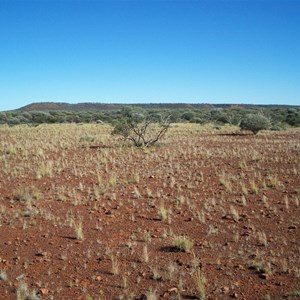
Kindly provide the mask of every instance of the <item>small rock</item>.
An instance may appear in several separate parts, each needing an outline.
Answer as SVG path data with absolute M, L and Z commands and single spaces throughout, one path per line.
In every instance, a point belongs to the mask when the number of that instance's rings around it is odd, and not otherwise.
M 39 257 L 46 257 L 47 256 L 47 252 L 41 252 L 43 251 L 36 253 L 35 255 Z
M 175 287 L 168 289 L 169 290 L 165 292 L 164 291 L 163 298 L 168 299 L 173 299 L 178 293 L 178 289 Z
M 142 294 L 139 299 L 140 300 L 147 300 L 147 296 L 144 294 Z
M 41 288 L 39 291 L 41 295 L 46 296 L 44 295 L 48 295 L 49 291 L 47 288 Z
M 96 281 L 101 281 L 102 279 L 103 278 L 99 275 L 97 276 L 96 277 Z
M 234 267 L 241 270 L 245 270 L 245 267 L 242 265 L 237 265 Z
M 181 260 L 177 259 L 176 262 L 180 267 L 181 265 L 182 267 L 183 263 Z
M 262 273 L 261 275 L 260 273 L 260 278 L 267 280 L 269 277 L 270 276 L 266 273 Z
M 167 291 L 170 293 L 172 293 L 172 292 L 177 294 L 178 293 L 178 289 L 175 287 L 171 288 Z
M 139 272 L 139 276 L 143 277 L 144 279 L 146 276 L 146 272 Z
M 221 292 L 224 294 L 228 294 L 229 292 L 229 287 L 228 286 L 224 286 L 221 288 Z

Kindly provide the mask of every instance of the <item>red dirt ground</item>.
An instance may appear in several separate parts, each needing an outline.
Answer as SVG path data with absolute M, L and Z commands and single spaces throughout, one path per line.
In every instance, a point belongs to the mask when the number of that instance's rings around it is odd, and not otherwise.
M 160 146 L 145 150 L 119 146 L 118 142 L 110 137 L 108 127 L 96 125 L 51 125 L 29 128 L 20 126 L 11 128 L 1 126 L 0 161 L 0 299 L 196 299 L 200 298 L 195 278 L 200 273 L 206 277 L 202 299 L 300 299 L 300 202 L 300 163 L 300 131 L 262 132 L 257 135 L 234 135 L 231 130 L 215 131 L 192 125 L 173 126 Z M 194 244 L 189 251 L 177 251 L 173 244 L 175 236 L 187 236 Z M 166 220 L 162 220 L 159 213 L 163 206 L 166 210 Z M 76 231 L 82 222 L 83 239 Z

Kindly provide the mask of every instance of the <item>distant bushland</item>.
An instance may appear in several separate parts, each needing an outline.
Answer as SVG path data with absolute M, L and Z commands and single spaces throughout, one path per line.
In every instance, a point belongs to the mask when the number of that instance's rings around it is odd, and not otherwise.
M 178 103 L 174 104 L 137 104 L 133 105 L 123 104 L 112 104 L 90 103 L 71 104 L 63 103 L 47 102 L 49 103 L 34 103 L 13 111 L 0 112 L 0 124 L 16 125 L 21 124 L 35 125 L 57 123 L 106 123 L 113 124 L 121 118 L 122 114 L 122 109 L 128 107 L 138 107 L 149 112 L 151 114 L 159 114 L 163 116 L 168 115 L 172 123 L 197 123 L 201 124 L 210 123 L 220 126 L 227 124 L 240 126 L 243 119 L 250 114 L 258 114 L 263 115 L 271 121 L 270 128 L 282 128 L 287 126 L 300 127 L 300 106 L 274 105 L 247 105 L 243 104 L 239 105 L 223 104 L 182 104 Z

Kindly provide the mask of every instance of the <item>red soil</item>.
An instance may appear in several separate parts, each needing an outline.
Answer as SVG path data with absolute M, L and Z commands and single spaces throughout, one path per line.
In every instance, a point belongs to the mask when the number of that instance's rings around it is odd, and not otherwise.
M 84 143 L 79 142 L 83 130 L 73 125 L 64 127 L 45 127 L 14 129 L 0 129 L 3 139 L 0 146 L 1 165 L 0 182 L 0 299 L 15 299 L 25 283 L 28 287 L 28 294 L 35 294 L 43 299 L 141 299 L 151 288 L 156 291 L 157 298 L 171 299 L 180 295 L 184 299 L 198 299 L 195 275 L 200 270 L 206 279 L 205 289 L 206 299 L 296 299 L 299 291 L 300 265 L 300 203 L 299 151 L 300 131 L 264 132 L 256 136 L 246 135 L 227 135 L 221 132 L 200 132 L 196 126 L 172 128 L 167 138 L 160 146 L 149 149 L 120 148 L 111 140 L 106 130 L 92 129 L 95 139 Z M 177 251 L 173 246 L 174 236 L 185 235 L 194 242 L 191 250 L 186 252 Z M 83 240 L 78 239 L 72 220 L 83 225 Z M 167 209 L 167 219 L 162 221 L 158 213 L 162 205 Z M 117 260 L 118 272 L 112 266 L 112 260 Z M 148 252 L 149 262 L 143 250 L 146 244 Z M 48 172 L 42 172 L 42 165 L 46 170 L 49 160 Z M 106 147 L 88 147 L 102 144 Z

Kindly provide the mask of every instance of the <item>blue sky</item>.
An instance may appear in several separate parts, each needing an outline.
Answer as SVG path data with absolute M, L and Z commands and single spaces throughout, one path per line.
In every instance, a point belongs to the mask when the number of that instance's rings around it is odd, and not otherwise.
M 0 110 L 12 109 L 34 102 L 53 101 L 74 103 L 81 102 L 153 102 L 227 103 L 282 104 L 300 104 L 300 1 L 272 1 L 268 0 L 254 1 L 194 1 L 190 0 L 172 1 L 147 0 L 131 1 L 70 0 L 54 1 L 50 0 L 30 1 L 0 0 Z

